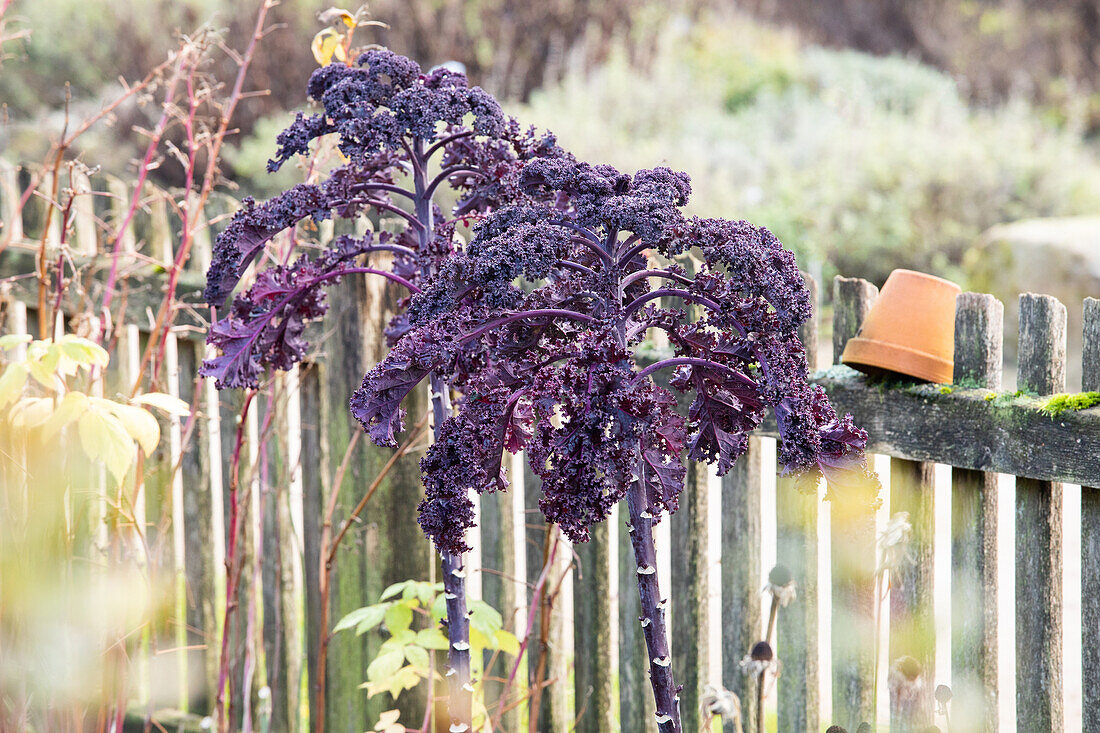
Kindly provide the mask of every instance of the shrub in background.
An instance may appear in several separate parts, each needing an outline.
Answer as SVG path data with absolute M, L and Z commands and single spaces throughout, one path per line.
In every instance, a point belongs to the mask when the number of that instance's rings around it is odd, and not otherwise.
M 1091 212 L 1100 207 L 1100 162 L 1076 130 L 1049 127 L 1022 101 L 988 109 L 972 109 L 952 79 L 915 61 L 801 47 L 792 37 L 739 20 L 715 21 L 667 34 L 645 73 L 640 73 L 619 54 L 598 70 L 536 94 L 523 113 L 546 122 L 578 156 L 598 155 L 616 165 L 632 169 L 660 162 L 692 171 L 697 193 L 691 210 L 707 216 L 735 212 L 769 227 L 812 268 L 882 281 L 892 268 L 906 266 L 955 277 L 964 252 L 988 226 L 1018 218 Z

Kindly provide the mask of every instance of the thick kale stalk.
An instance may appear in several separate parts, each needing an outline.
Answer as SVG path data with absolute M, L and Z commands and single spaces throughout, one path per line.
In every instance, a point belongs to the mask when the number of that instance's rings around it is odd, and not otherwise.
M 656 520 L 648 510 L 644 479 L 633 483 L 626 496 L 629 517 L 628 528 L 635 559 L 641 611 L 641 623 L 650 662 L 650 677 L 655 696 L 658 728 L 664 733 L 682 733 L 679 710 L 679 696 L 672 676 L 666 612 L 669 603 L 660 594 L 653 530 Z M 639 473 L 643 476 L 647 470 L 643 463 Z
M 212 328 L 208 339 L 221 353 L 203 364 L 203 374 L 216 378 L 218 387 L 256 387 L 266 368 L 288 370 L 307 355 L 306 326 L 326 313 L 325 288 L 352 274 L 384 277 L 405 287 L 411 295 L 422 291 L 460 247 L 455 229 L 502 205 L 533 204 L 539 197 L 520 189 L 520 171 L 533 159 L 564 156 L 551 135 L 539 135 L 505 118 L 496 102 L 478 87 L 468 87 L 464 76 L 440 68 L 425 75 L 413 61 L 384 50 L 370 50 L 355 65 L 333 64 L 313 73 L 308 94 L 323 106 L 323 113 L 301 116 L 278 137 L 279 149 L 268 169 L 275 170 L 297 154 L 308 154 L 311 142 L 333 132 L 347 162 L 331 172 L 321 184 L 300 184 L 261 205 L 249 199 L 218 238 L 204 296 L 211 305 L 220 306 L 256 262 L 255 283 L 234 298 L 231 308 Z M 366 426 L 378 445 L 395 445 L 402 399 L 425 377 L 430 379 L 436 446 L 454 439 L 449 392 L 466 380 L 466 363 L 434 358 L 447 347 L 448 334 L 441 334 L 432 345 L 420 341 L 421 354 L 399 346 L 387 361 L 392 368 L 374 386 L 389 419 Z M 466 614 L 464 544 L 461 533 L 451 548 L 441 546 L 450 643 L 447 676 L 450 686 L 450 730 L 456 733 L 472 729 L 469 622 Z M 353 220 L 373 211 L 388 230 L 360 239 L 341 237 L 311 258 L 309 253 L 261 268 L 267 246 L 275 237 L 307 219 L 318 221 L 332 216 Z M 402 313 L 391 323 L 386 335 L 395 341 L 410 328 Z M 470 498 L 460 491 L 452 497 L 457 508 L 472 515 Z M 387 266 L 372 266 L 364 261 L 377 251 L 392 256 Z M 448 217 L 437 199 L 458 199 Z
M 353 413 L 370 433 L 385 437 L 401 429 L 400 397 L 433 370 L 452 375 L 464 394 L 422 464 L 427 494 L 420 507 L 420 524 L 443 553 L 461 554 L 474 515 L 468 493 L 501 490 L 501 452 L 524 449 L 544 488 L 539 508 L 575 542 L 587 541 L 591 524 L 605 520 L 615 503 L 627 499 L 659 727 L 667 733 L 681 730 L 662 601 L 658 588 L 651 528 L 664 512 L 675 511 L 685 475 L 684 459 L 713 463 L 723 475 L 741 455 L 768 408 L 775 413 L 781 436 L 779 459 L 810 486 L 824 475 L 831 495 L 844 492 L 874 503 L 878 487 L 863 458 L 866 436 L 848 417 L 838 418 L 821 389 L 808 383 L 805 356 L 796 328 L 810 315 L 809 297 L 792 255 L 765 229 L 742 222 L 685 217 L 681 210 L 690 191 L 686 175 L 661 168 L 628 176 L 610 168 L 559 158 L 533 161 L 521 173 L 519 185 L 533 200 L 499 209 L 483 220 L 466 251 L 444 262 L 428 287 L 411 300 L 408 330 L 385 360 L 369 372 L 352 401 Z M 672 353 L 654 363 L 643 362 L 637 351 L 649 330 L 664 331 Z M 690 273 L 676 261 L 690 249 L 701 263 Z M 672 390 L 692 397 L 683 415 Z M 664 370 L 672 373 L 666 388 L 653 380 Z

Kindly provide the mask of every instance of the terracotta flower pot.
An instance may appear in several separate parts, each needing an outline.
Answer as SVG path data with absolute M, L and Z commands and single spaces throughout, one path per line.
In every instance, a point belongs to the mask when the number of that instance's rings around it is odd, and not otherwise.
M 954 329 L 956 297 L 961 291 L 959 286 L 945 279 L 914 271 L 899 269 L 891 273 L 855 338 L 848 341 L 841 358 L 842 363 L 867 373 L 894 372 L 936 383 L 950 383 L 953 377 Z

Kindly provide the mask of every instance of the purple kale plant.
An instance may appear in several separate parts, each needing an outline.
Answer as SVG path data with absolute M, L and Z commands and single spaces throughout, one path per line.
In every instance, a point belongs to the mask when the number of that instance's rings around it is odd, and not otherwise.
M 794 258 L 768 230 L 745 222 L 688 217 L 682 211 L 690 192 L 689 177 L 665 168 L 626 173 L 559 157 L 533 160 L 520 171 L 518 185 L 529 199 L 496 209 L 481 221 L 467 249 L 442 263 L 439 273 L 410 302 L 407 331 L 352 397 L 352 412 L 377 443 L 392 445 L 403 424 L 401 401 L 423 378 L 447 373 L 463 394 L 421 464 L 427 494 L 420 507 L 419 524 L 445 555 L 461 555 L 474 515 L 470 493 L 505 489 L 500 467 L 503 450 L 525 450 L 544 491 L 539 504 L 548 521 L 558 523 L 573 541 L 587 541 L 591 524 L 605 520 L 614 504 L 626 500 L 658 726 L 663 733 L 681 732 L 677 687 L 672 678 L 664 600 L 658 584 L 653 528 L 663 512 L 674 512 L 685 480 L 685 460 L 712 462 L 723 475 L 746 449 L 749 435 L 772 409 L 781 437 L 777 454 L 786 471 L 800 476 L 808 487 L 824 476 L 831 492 L 875 502 L 878 486 L 863 457 L 867 434 L 832 409 L 822 389 L 808 383 L 805 353 L 796 330 L 812 313 L 809 297 Z M 659 361 L 643 360 L 639 347 L 651 332 L 663 333 L 672 351 Z M 653 378 L 667 375 L 666 388 Z
M 326 314 L 326 288 L 351 275 L 381 276 L 403 285 L 411 294 L 420 293 L 461 249 L 455 229 L 505 205 L 535 205 L 541 192 L 521 186 L 521 172 L 533 159 L 564 156 L 552 137 L 524 128 L 505 116 L 494 99 L 478 87 L 469 87 L 464 76 L 441 68 L 425 74 L 412 60 L 385 50 L 371 50 L 352 65 L 336 63 L 317 70 L 309 80 L 308 93 L 323 108 L 316 115 L 301 115 L 278 138 L 278 150 L 268 169 L 273 171 L 297 155 L 309 155 L 312 141 L 333 133 L 345 161 L 318 183 L 302 183 L 259 205 L 249 198 L 217 239 L 204 295 L 210 306 L 222 306 L 255 262 L 257 272 L 250 285 L 234 297 L 210 331 L 208 340 L 220 353 L 203 364 L 203 374 L 215 378 L 218 388 L 255 388 L 267 369 L 288 370 L 307 355 L 306 326 Z M 451 731 L 471 729 L 469 634 L 461 541 L 441 546 L 447 603 Z M 369 215 L 387 220 L 388 228 L 375 235 L 337 237 L 326 249 L 306 249 L 294 259 L 264 257 L 273 238 L 307 220 L 317 222 L 331 217 L 352 220 Z M 399 401 L 406 379 L 430 379 L 437 444 L 446 445 L 458 429 L 450 407 L 448 373 L 416 353 L 399 369 L 406 348 L 399 345 L 387 362 L 391 375 L 378 383 Z M 371 429 L 377 443 L 392 443 L 397 418 Z M 396 340 L 409 326 L 401 314 L 391 323 L 387 333 Z M 389 256 L 382 263 L 370 264 L 375 252 Z M 473 420 L 473 409 L 466 409 L 461 420 Z M 429 460 L 438 460 L 443 448 L 435 450 Z M 396 416 L 398 403 L 385 407 Z M 445 489 L 435 486 L 433 497 Z

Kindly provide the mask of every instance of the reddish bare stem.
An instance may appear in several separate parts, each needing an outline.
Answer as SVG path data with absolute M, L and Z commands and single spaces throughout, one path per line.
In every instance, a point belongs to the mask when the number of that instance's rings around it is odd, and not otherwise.
M 223 627 L 215 708 L 219 732 L 225 733 L 230 729 L 224 706 L 225 694 L 228 679 L 229 657 L 229 639 L 231 631 L 232 619 L 238 601 L 236 592 L 240 573 L 240 566 L 237 552 L 239 536 L 242 524 L 238 496 L 240 460 L 247 429 L 247 417 L 252 400 L 256 393 L 252 390 L 247 390 L 237 426 L 235 442 L 230 465 L 230 532 L 225 561 L 227 577 L 226 593 L 227 597 L 223 620 Z

